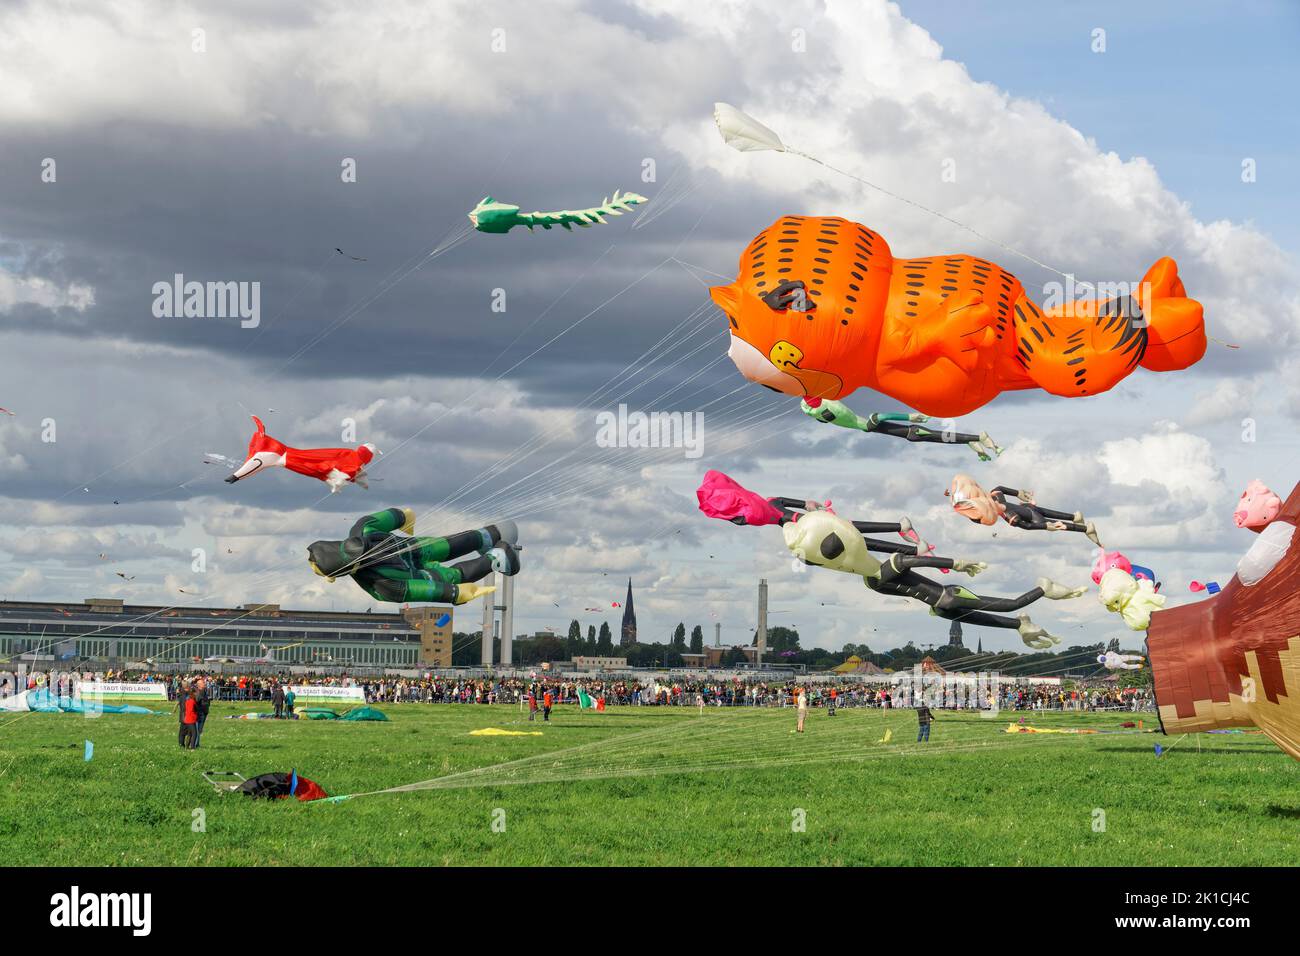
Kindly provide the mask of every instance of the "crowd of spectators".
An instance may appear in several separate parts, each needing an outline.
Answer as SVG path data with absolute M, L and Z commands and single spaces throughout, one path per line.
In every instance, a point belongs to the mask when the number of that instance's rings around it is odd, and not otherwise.
M 782 680 L 719 678 L 707 675 L 683 678 L 554 678 L 547 676 L 499 678 L 430 674 L 419 677 L 355 677 L 344 675 L 205 674 L 207 693 L 212 700 L 272 702 L 287 684 L 360 687 L 368 703 L 407 703 L 514 704 L 526 701 L 530 692 L 539 697 L 549 691 L 557 703 L 577 703 L 579 690 L 609 706 L 792 707 L 801 688 L 810 707 L 826 707 L 834 688 L 838 707 L 908 708 L 922 701 L 942 709 L 997 709 L 1019 711 L 1153 710 L 1154 700 L 1149 687 L 1120 689 L 1109 681 L 1075 681 L 1065 685 L 1002 680 L 986 687 L 944 677 L 927 678 L 920 686 L 906 673 L 893 683 L 863 683 L 830 675 L 814 675 Z M 61 695 L 71 695 L 78 678 L 134 682 L 163 682 L 167 687 L 169 700 L 176 700 L 186 680 L 199 676 L 162 673 L 112 672 L 80 675 L 54 672 L 26 677 L 27 687 L 47 683 Z M 14 674 L 0 674 L 0 698 L 22 689 Z

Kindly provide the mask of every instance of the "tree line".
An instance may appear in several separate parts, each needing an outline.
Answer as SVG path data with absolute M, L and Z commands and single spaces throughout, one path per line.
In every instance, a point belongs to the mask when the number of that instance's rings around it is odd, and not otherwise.
M 1120 650 L 1118 639 L 1092 645 L 1078 645 L 1050 652 L 974 652 L 959 644 L 920 648 L 912 641 L 888 651 L 873 652 L 868 645 L 847 643 L 838 651 L 820 648 L 802 649 L 797 628 L 778 626 L 768 628 L 765 663 L 802 665 L 813 671 L 837 667 L 853 655 L 886 670 L 910 670 L 928 656 L 947 669 L 966 672 L 995 671 L 1008 675 L 1031 674 L 1093 678 L 1108 674 L 1095 657 L 1106 650 Z M 704 652 L 703 626 L 695 625 L 688 635 L 684 622 L 677 623 L 668 642 L 641 642 L 623 647 L 617 646 L 608 622 L 588 626 L 584 632 L 578 620 L 573 619 L 565 636 L 550 634 L 516 639 L 512 645 L 514 663 L 520 667 L 572 659 L 577 656 L 626 657 L 628 667 L 679 667 L 685 665 L 683 654 Z M 481 662 L 481 632 L 454 634 L 453 666 L 474 666 Z M 1121 686 L 1150 683 L 1150 668 L 1118 672 Z M 748 658 L 739 648 L 729 647 L 722 655 L 721 666 L 745 664 Z M 752 646 L 757 635 L 751 633 L 748 644 Z M 499 660 L 499 640 L 493 658 Z

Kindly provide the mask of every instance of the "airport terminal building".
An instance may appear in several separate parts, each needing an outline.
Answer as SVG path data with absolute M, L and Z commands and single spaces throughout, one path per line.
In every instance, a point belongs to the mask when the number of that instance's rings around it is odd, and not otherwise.
M 138 665 L 179 665 L 236 663 L 247 667 L 284 665 L 326 668 L 404 668 L 451 665 L 452 607 L 407 608 L 398 613 L 363 613 L 289 610 L 267 604 L 252 604 L 239 608 L 178 607 L 126 605 L 122 600 L 91 598 L 77 604 L 13 601 L 0 601 L 0 661 L 40 668 L 81 661 L 120 669 Z

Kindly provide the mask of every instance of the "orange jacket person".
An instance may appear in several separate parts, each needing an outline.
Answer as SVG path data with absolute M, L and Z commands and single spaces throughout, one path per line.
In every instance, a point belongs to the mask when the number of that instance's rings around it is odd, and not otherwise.
M 1203 357 L 1206 342 L 1201 303 L 1187 297 L 1174 260 L 1162 257 L 1145 274 L 1134 295 L 1105 300 L 1075 300 L 1046 311 L 1030 300 L 1016 277 L 992 262 L 966 254 L 895 260 L 881 235 L 843 217 L 783 216 L 752 240 L 742 256 L 737 281 L 709 290 L 730 321 L 730 357 L 745 377 L 778 391 L 807 398 L 841 399 L 862 386 L 884 393 L 928 415 L 952 417 L 980 408 L 1003 391 L 1037 388 L 1068 398 L 1104 393 L 1139 366 L 1159 372 L 1185 369 Z

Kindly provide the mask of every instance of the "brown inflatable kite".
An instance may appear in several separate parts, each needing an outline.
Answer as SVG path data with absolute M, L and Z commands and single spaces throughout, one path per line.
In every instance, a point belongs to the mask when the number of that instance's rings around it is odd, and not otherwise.
M 1295 759 L 1300 759 L 1300 534 L 1294 533 L 1300 520 L 1300 488 L 1299 484 L 1238 565 L 1238 571 L 1217 596 L 1206 601 L 1154 612 L 1148 634 L 1148 655 L 1152 668 L 1159 714 L 1165 733 L 1199 732 L 1219 728 L 1256 726 Z

